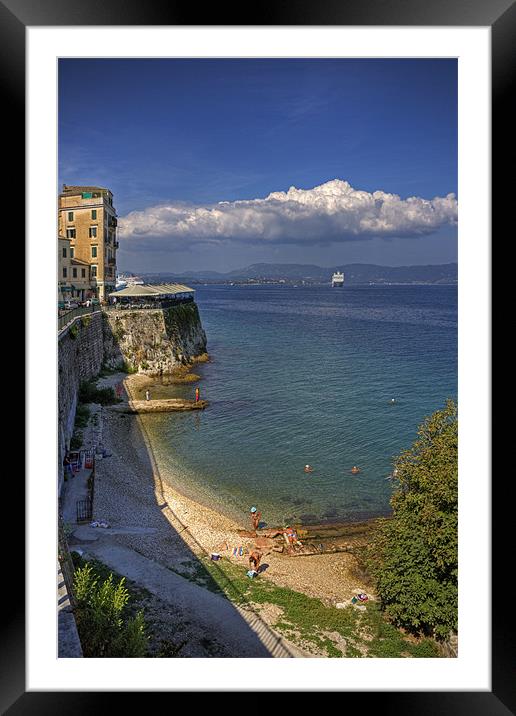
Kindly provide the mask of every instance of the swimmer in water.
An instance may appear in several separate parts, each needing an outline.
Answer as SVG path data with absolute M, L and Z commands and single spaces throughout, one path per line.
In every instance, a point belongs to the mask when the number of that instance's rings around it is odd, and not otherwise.
M 353 466 L 351 470 L 352 475 L 353 474 L 357 474 L 360 473 L 360 468 L 356 467 L 358 466 Z
M 313 468 L 308 464 L 306 464 L 304 468 L 304 471 L 308 473 L 313 471 Z

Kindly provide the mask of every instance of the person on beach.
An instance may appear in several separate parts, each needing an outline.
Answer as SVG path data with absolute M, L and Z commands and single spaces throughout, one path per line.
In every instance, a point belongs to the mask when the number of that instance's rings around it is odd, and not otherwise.
M 260 521 L 261 515 L 262 513 L 257 511 L 257 507 L 252 507 L 250 512 L 252 525 L 254 530 L 258 529 Z
M 249 563 L 250 569 L 254 569 L 257 573 L 258 571 L 261 559 L 262 556 L 260 551 L 256 550 L 252 550 L 249 557 Z
M 286 542 L 288 546 L 292 546 L 297 545 L 302 546 L 302 544 L 298 539 L 296 531 L 290 526 L 286 526 L 283 532 L 284 537 Z

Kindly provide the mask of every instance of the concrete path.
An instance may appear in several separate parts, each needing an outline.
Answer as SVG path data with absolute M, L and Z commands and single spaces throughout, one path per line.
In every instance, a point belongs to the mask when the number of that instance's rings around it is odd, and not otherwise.
M 187 619 L 194 620 L 206 629 L 207 636 L 225 645 L 234 657 L 286 658 L 304 656 L 302 652 L 293 653 L 292 648 L 285 645 L 280 637 L 273 633 L 260 616 L 249 610 L 238 607 L 225 598 L 183 578 L 161 565 L 145 557 L 130 549 L 100 539 L 92 543 L 80 545 L 85 557 L 97 558 L 113 570 L 144 587 L 150 592 L 182 611 Z
M 64 485 L 64 492 L 62 506 L 62 514 L 64 522 L 73 524 L 77 524 L 77 509 L 76 505 L 77 501 L 84 500 L 89 497 L 88 480 L 92 471 L 91 469 L 81 469 L 71 477 L 68 478 Z

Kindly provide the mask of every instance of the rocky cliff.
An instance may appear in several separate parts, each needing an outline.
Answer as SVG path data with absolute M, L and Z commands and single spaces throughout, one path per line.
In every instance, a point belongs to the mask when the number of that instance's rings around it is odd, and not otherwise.
M 109 310 L 78 318 L 69 326 L 60 332 L 58 339 L 58 402 L 59 406 L 58 425 L 58 484 L 60 493 L 63 482 L 63 459 L 73 433 L 77 404 L 77 397 L 80 383 L 98 375 L 103 366 L 124 369 L 149 375 L 160 375 L 170 373 L 182 365 L 187 365 L 195 358 L 206 352 L 206 336 L 202 326 L 196 303 L 186 303 L 166 309 Z
M 104 364 L 112 368 L 124 366 L 129 370 L 150 375 L 161 375 L 171 373 L 181 365 L 187 364 L 194 358 L 206 352 L 206 336 L 202 326 L 196 303 L 186 303 L 166 309 L 111 310 L 104 313 Z

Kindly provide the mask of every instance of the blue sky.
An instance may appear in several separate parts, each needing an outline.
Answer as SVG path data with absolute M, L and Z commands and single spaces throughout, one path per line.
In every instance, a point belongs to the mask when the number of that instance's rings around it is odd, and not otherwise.
M 456 261 L 456 205 L 446 196 L 457 193 L 457 65 L 455 60 L 161 60 L 68 59 L 59 61 L 59 184 L 99 184 L 111 188 L 121 221 L 119 268 L 134 271 L 230 270 L 257 261 L 311 263 L 328 266 L 339 263 L 362 262 L 395 265 Z M 286 194 L 291 186 L 304 191 Z M 417 196 L 420 204 L 404 201 Z M 393 205 L 392 193 L 401 197 Z M 284 192 L 266 200 L 272 192 Z M 427 204 L 436 197 L 443 201 Z

